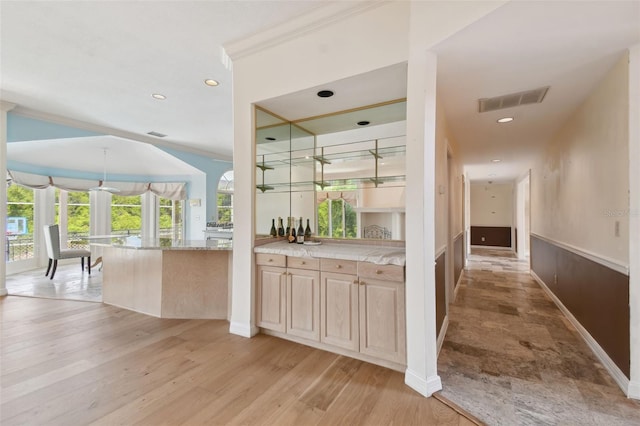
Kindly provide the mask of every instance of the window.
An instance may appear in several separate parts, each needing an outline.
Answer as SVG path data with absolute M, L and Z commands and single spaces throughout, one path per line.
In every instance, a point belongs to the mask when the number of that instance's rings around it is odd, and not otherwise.
M 176 201 L 160 197 L 159 198 L 159 232 L 158 236 L 162 238 L 182 239 L 183 235 L 183 221 L 184 201 Z
M 112 194 L 111 213 L 111 228 L 112 234 L 135 235 L 141 234 L 142 220 L 142 215 L 141 196 L 123 196 Z
M 218 185 L 217 202 L 217 223 L 233 223 L 233 171 L 227 171 L 221 178 Z
M 14 184 L 7 187 L 7 208 L 5 248 L 5 260 L 9 262 L 30 259 L 34 258 L 34 190 L 18 185 Z
M 328 199 L 318 204 L 318 235 L 321 236 L 339 238 L 357 238 L 357 215 L 350 204 L 343 199 Z
M 64 190 L 56 189 L 55 194 L 55 223 L 59 224 L 61 232 L 61 247 L 77 249 L 81 248 L 85 249 L 89 248 L 88 241 L 84 238 L 77 238 L 88 236 L 90 231 L 90 204 L 88 192 L 69 192 Z

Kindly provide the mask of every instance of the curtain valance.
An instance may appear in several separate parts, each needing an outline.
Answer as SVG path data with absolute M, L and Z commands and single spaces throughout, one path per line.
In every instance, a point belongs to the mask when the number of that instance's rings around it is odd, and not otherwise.
M 44 189 L 51 186 L 68 191 L 87 191 L 100 185 L 101 181 L 90 180 L 59 177 L 45 176 L 15 171 L 8 171 L 13 182 L 23 186 L 35 189 Z M 150 183 L 128 182 L 113 182 L 109 181 L 107 186 L 119 189 L 118 195 L 128 196 L 139 195 L 149 191 L 161 197 L 177 201 L 187 199 L 186 187 L 186 183 L 178 182 L 154 182 Z

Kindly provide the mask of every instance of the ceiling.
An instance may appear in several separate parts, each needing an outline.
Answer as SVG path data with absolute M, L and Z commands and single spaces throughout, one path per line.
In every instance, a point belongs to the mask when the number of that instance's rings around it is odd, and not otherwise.
M 314 0 L 302 1 L 50 2 L 0 2 L 0 98 L 18 104 L 19 108 L 80 121 L 134 136 L 138 139 L 231 160 L 232 153 L 231 74 L 220 61 L 220 48 L 226 43 L 269 28 L 328 3 Z M 621 56 L 626 48 L 640 42 L 640 2 L 607 1 L 575 2 L 511 1 L 433 48 L 438 53 L 438 90 L 447 114 L 449 128 L 471 179 L 511 180 L 525 172 L 540 149 Z M 400 65 L 265 102 L 263 106 L 291 120 L 406 97 L 406 65 Z M 543 103 L 478 114 L 476 100 L 540 87 L 551 86 Z M 333 89 L 337 94 L 326 103 L 314 96 L 317 89 Z M 510 114 L 516 120 L 499 126 L 495 119 Z M 219 87 L 207 87 L 203 81 L 209 77 L 220 81 Z M 152 130 L 168 135 L 164 138 L 154 138 L 146 134 Z M 165 101 L 152 99 L 153 92 L 166 95 Z M 48 157 L 43 146 L 38 155 Z

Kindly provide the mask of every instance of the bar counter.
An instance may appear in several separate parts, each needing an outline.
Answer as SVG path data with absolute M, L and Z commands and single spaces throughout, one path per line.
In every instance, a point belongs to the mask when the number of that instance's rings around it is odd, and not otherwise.
M 136 237 L 125 237 L 91 241 L 93 245 L 100 245 L 103 250 L 103 299 L 104 303 L 163 318 L 206 319 L 228 319 L 232 264 L 232 242 L 228 240 L 204 240 L 178 241 L 169 239 L 143 240 Z

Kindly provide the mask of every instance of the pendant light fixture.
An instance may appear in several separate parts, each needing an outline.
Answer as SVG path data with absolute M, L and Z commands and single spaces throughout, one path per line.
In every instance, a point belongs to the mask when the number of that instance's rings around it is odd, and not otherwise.
M 100 182 L 99 186 L 91 188 L 90 191 L 102 191 L 112 193 L 117 193 L 121 191 L 117 188 L 107 186 L 107 148 L 103 148 L 104 157 L 103 162 L 103 178 Z

